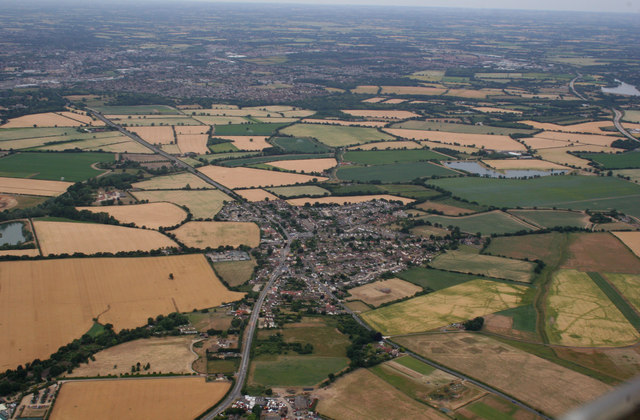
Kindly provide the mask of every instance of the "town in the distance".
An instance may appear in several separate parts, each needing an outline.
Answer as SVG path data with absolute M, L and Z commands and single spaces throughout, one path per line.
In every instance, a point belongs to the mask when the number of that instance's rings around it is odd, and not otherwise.
M 5 3 L 0 18 L 0 399 L 0 420 L 135 419 L 399 419 L 512 420 L 557 419 L 615 392 L 640 373 L 640 39 L 636 14 L 624 14 L 355 6 L 187 2 L 141 3 Z

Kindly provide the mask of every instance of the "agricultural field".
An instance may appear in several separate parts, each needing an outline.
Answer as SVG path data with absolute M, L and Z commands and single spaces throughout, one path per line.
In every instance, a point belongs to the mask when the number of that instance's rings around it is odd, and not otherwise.
M 235 148 L 238 150 L 247 151 L 260 151 L 266 148 L 272 147 L 272 145 L 266 141 L 270 137 L 266 136 L 228 136 L 216 135 L 213 137 L 220 138 L 226 140 L 230 140 Z
M 485 253 L 504 257 L 520 259 L 528 258 L 532 260 L 540 259 L 549 265 L 557 265 L 565 255 L 565 249 L 568 243 L 568 235 L 557 232 L 542 234 L 535 234 L 518 236 L 493 238 Z
M 258 227 L 255 223 L 243 222 L 188 222 L 176 229 L 171 231 L 179 241 L 190 247 L 203 249 L 210 248 L 217 248 L 221 246 L 231 246 L 236 248 L 241 245 L 245 245 L 253 248 L 258 246 L 260 242 L 260 231 Z
M 150 251 L 155 249 L 177 247 L 176 243 L 164 235 L 155 231 L 124 227 L 120 226 L 85 223 L 46 221 L 34 221 L 33 223 L 41 250 L 43 255 L 55 255 L 81 253 L 89 255 L 104 252 L 112 253 L 132 251 Z
M 222 160 L 219 165 L 230 167 L 248 166 L 255 165 L 259 167 L 269 164 L 276 159 L 279 161 L 313 161 L 326 158 L 332 158 L 334 154 L 326 153 L 321 154 L 288 154 L 272 156 L 273 155 L 254 156 L 235 158 Z
M 479 233 L 486 236 L 492 233 L 500 234 L 509 233 L 513 233 L 524 230 L 535 230 L 535 227 L 524 222 L 500 210 L 476 214 L 456 217 L 433 215 L 424 216 L 422 219 L 429 221 L 433 224 L 437 224 L 445 227 L 450 226 L 455 226 L 459 227 L 461 231 L 473 234 Z M 449 210 L 447 207 L 439 211 Z M 460 210 L 451 209 L 456 212 L 457 210 L 460 214 Z M 425 203 L 426 207 L 431 205 Z M 443 206 L 435 206 L 441 208 Z
M 629 121 L 635 123 L 640 123 L 640 110 L 625 110 L 623 120 L 625 121 Z
M 34 257 L 39 256 L 41 255 L 39 250 L 34 248 L 32 249 L 16 249 L 4 250 L 0 250 L 0 257 L 3 256 L 23 256 Z
M 232 116 L 214 116 L 200 115 L 196 114 L 191 116 L 192 118 L 202 123 L 202 124 L 218 126 L 219 125 L 225 125 L 232 124 L 237 125 L 246 124 L 250 122 L 244 117 Z M 263 122 L 269 122 L 268 120 Z
M 412 267 L 397 274 L 398 277 L 402 279 L 417 285 L 425 289 L 431 289 L 436 291 L 477 279 L 480 277 L 474 275 L 462 273 L 438 270 L 430 268 L 418 267 Z
M 375 128 L 383 127 L 388 123 L 384 121 L 349 121 L 334 119 L 313 119 L 307 118 L 301 121 L 302 123 L 311 124 L 324 124 L 344 126 L 374 127 Z
M 335 158 L 322 158 L 320 159 L 285 160 L 280 160 L 267 162 L 268 165 L 282 169 L 302 173 L 322 173 L 338 165 L 338 163 Z
M 397 278 L 386 280 L 381 280 L 348 290 L 351 295 L 347 300 L 359 300 L 375 307 L 380 306 L 381 304 L 412 296 L 418 292 L 422 291 L 422 288 L 413 284 Z
M 379 181 L 387 183 L 410 182 L 417 178 L 438 177 L 447 177 L 456 175 L 456 172 L 441 166 L 428 162 L 408 162 L 369 166 L 344 166 L 339 168 L 336 172 L 338 178 L 344 181 L 351 181 L 366 182 Z
M 212 186 L 196 176 L 187 172 L 158 176 L 131 184 L 133 188 L 145 190 L 159 190 L 182 189 L 186 188 L 193 189 L 212 189 Z
M 46 145 L 32 149 L 35 151 L 53 151 L 55 152 L 73 150 L 74 151 L 95 151 L 117 153 L 150 153 L 149 149 L 123 135 L 117 135 L 112 137 L 104 137 L 97 139 L 82 140 L 57 144 Z
M 330 148 L 323 144 L 311 139 L 307 138 L 283 137 L 275 137 L 271 142 L 276 146 L 282 149 L 286 153 L 324 153 L 330 151 Z
M 0 126 L 0 129 L 36 127 L 77 127 L 89 125 L 98 126 L 102 126 L 105 124 L 101 121 L 95 121 L 91 120 L 86 122 L 69 118 L 58 113 L 49 112 L 49 113 L 32 114 L 10 119 L 6 124 Z
M 281 123 L 254 123 L 250 124 L 227 124 L 215 126 L 213 135 L 214 137 L 223 136 L 271 136 L 280 128 L 286 125 Z
M 503 391 L 551 416 L 559 416 L 573 408 L 591 401 L 610 390 L 609 386 L 601 382 L 531 354 L 485 336 L 475 334 L 461 333 L 462 334 L 415 335 L 397 338 L 393 341 L 414 351 L 422 356 L 440 363 Z M 581 384 L 578 388 L 568 384 Z
M 427 140 L 445 145 L 449 144 L 462 146 L 482 148 L 489 150 L 524 152 L 526 147 L 507 136 L 503 135 L 476 134 L 434 131 L 415 130 L 405 129 L 384 129 L 384 131 L 392 135 L 403 139 L 416 140 Z
M 530 262 L 486 255 L 481 255 L 458 251 L 449 251 L 440 255 L 433 260 L 430 265 L 437 269 L 466 273 L 510 280 L 528 283 L 532 281 L 533 277 L 534 264 Z
M 411 234 L 424 237 L 429 239 L 432 235 L 436 237 L 445 237 L 450 233 L 446 229 L 425 225 L 420 225 L 422 226 L 417 226 L 410 229 Z
M 169 126 L 153 127 L 134 127 L 128 128 L 128 132 L 129 131 L 136 134 L 144 140 L 150 143 L 155 145 L 159 145 L 174 144 L 176 140 L 175 134 L 173 128 Z
M 460 216 L 472 213 L 475 211 L 469 209 L 455 206 L 434 201 L 426 201 L 415 206 L 415 208 L 426 211 L 431 210 L 437 211 L 442 213 L 447 216 Z
M 336 126 L 313 124 L 297 124 L 281 130 L 281 133 L 296 137 L 308 137 L 313 138 L 330 147 L 340 147 L 377 141 L 393 140 L 394 138 L 373 128 L 368 128 L 341 126 Z
M 93 169 L 92 165 L 98 162 L 106 162 L 110 163 L 114 161 L 114 155 L 110 153 L 50 153 L 30 152 L 28 153 L 18 153 L 0 158 L 0 177 L 9 177 L 78 182 L 99 175 L 105 171 Z
M 78 210 L 86 210 L 95 213 L 105 212 L 120 222 L 126 224 L 133 223 L 139 227 L 144 227 L 152 229 L 157 229 L 161 227 L 168 227 L 176 225 L 182 222 L 187 217 L 187 213 L 181 208 L 171 203 L 158 202 L 154 203 L 127 205 L 119 205 L 92 207 L 77 207 Z
M 177 134 L 177 144 L 180 150 L 181 154 L 193 153 L 198 154 L 206 154 L 210 151 L 208 147 L 207 148 L 208 134 Z
M 153 191 L 140 191 L 132 192 L 132 195 L 138 200 L 147 200 L 150 202 L 168 202 L 187 207 L 196 219 L 211 218 L 220 211 L 225 202 L 231 202 L 234 200 L 224 193 L 218 190 L 155 190 Z
M 127 374 L 131 372 L 131 366 L 135 366 L 139 363 L 144 366 L 150 364 L 149 370 L 140 370 L 140 374 L 163 373 L 178 373 L 189 374 L 193 372 L 191 366 L 196 356 L 189 350 L 194 337 L 177 336 L 179 337 L 171 337 L 140 339 L 120 344 L 101 351 L 94 355 L 95 360 L 91 360 L 86 364 L 82 364 L 66 377 L 88 377 Z
M 349 147 L 348 150 L 361 150 L 365 151 L 372 150 L 383 150 L 422 149 L 424 146 L 414 141 L 386 141 L 384 142 L 373 142 L 365 144 L 353 146 Z
M 409 111 L 391 110 L 340 110 L 344 113 L 355 117 L 359 117 L 376 120 L 376 119 L 385 120 L 404 120 L 419 117 L 419 115 Z
M 459 322 L 525 304 L 525 295 L 528 288 L 523 286 L 519 286 L 479 279 L 470 281 L 405 301 L 364 313 L 362 317 L 368 324 L 385 335 L 401 335 L 422 332 L 446 326 L 452 323 Z
M 50 417 L 53 420 L 61 420 L 73 418 L 81 418 L 97 420 L 105 420 L 119 418 L 148 418 L 172 420 L 179 418 L 195 418 L 222 399 L 231 386 L 231 382 L 208 382 L 203 378 L 155 378 L 153 379 L 123 380 L 114 380 L 83 382 L 66 382 L 61 388 Z
M 558 226 L 567 226 L 585 228 L 590 224 L 589 216 L 582 212 L 554 210 L 509 210 L 509 213 L 527 222 L 536 226 L 550 228 Z
M 0 130 L 0 149 L 5 150 L 14 150 L 38 148 L 45 150 L 57 148 L 63 150 L 68 148 L 71 149 L 78 146 L 78 144 L 86 144 L 90 141 L 122 142 L 129 139 L 116 131 L 109 131 L 97 133 L 88 133 L 68 128 L 22 128 L 14 129 Z
M 608 273 L 603 276 L 618 290 L 620 295 L 624 297 L 635 309 L 636 311 L 640 310 L 640 274 L 616 274 Z
M 413 202 L 414 200 L 402 197 L 385 194 L 380 194 L 378 195 L 345 196 L 334 196 L 310 198 L 296 198 L 287 200 L 288 203 L 295 206 L 303 206 L 308 203 L 312 205 L 317 203 L 322 204 L 336 204 L 340 205 L 357 203 L 374 200 L 400 201 L 405 204 Z
M 429 183 L 450 191 L 456 196 L 483 204 L 503 207 L 514 208 L 518 206 L 527 207 L 553 207 L 579 209 L 604 209 L 615 208 L 628 214 L 640 216 L 640 186 L 611 177 L 573 176 L 549 176 L 525 180 L 515 179 L 496 179 L 475 177 L 467 178 L 452 178 L 432 180 Z
M 628 345 L 636 342 L 640 339 L 640 335 L 627 319 L 607 296 L 586 273 L 573 270 L 562 270 L 555 273 L 548 294 L 546 305 L 546 328 L 549 338 L 552 343 L 570 346 L 592 347 L 597 346 L 617 346 Z
M 227 283 L 231 287 L 239 286 L 250 280 L 253 274 L 256 263 L 252 258 L 251 260 L 239 261 L 218 262 L 213 264 L 215 270 L 219 277 Z
M 234 191 L 235 192 L 250 202 L 255 202 L 267 200 L 277 200 L 278 197 L 265 190 L 261 189 L 239 189 Z
M 107 115 L 112 115 L 117 114 L 124 115 L 128 114 L 135 115 L 143 115 L 147 114 L 160 115 L 178 115 L 179 111 L 169 106 L 163 105 L 139 105 L 135 106 L 103 106 L 95 107 L 96 110 L 101 113 Z
M 632 151 L 630 152 L 614 154 L 608 153 L 588 153 L 580 154 L 580 157 L 594 162 L 604 169 L 629 169 L 640 168 L 640 151 Z
M 613 234 L 625 244 L 636 256 L 640 257 L 640 232 L 613 232 Z
M 327 179 L 322 177 L 297 174 L 241 167 L 231 168 L 209 165 L 198 169 L 199 171 L 225 186 L 232 189 L 241 188 L 247 188 L 271 186 L 279 186 L 310 182 L 314 180 L 323 181 Z
M 434 87 L 412 86 L 380 86 L 380 94 L 410 95 L 421 96 L 438 96 L 446 92 L 448 90 L 443 87 Z M 357 92 L 360 93 L 366 93 L 364 92 Z M 368 93 L 374 93 L 372 92 L 365 92 Z
M 525 129 L 519 129 L 470 124 L 463 124 L 417 120 L 413 120 L 394 124 L 390 128 L 399 129 L 404 129 L 430 131 L 436 131 L 456 133 L 476 134 L 502 135 L 507 136 L 514 133 L 519 133 L 528 134 L 533 133 L 537 130 Z
M 640 271 L 640 259 L 635 255 L 622 243 L 614 236 L 610 233 L 598 233 L 574 233 L 569 235 L 569 243 L 566 260 L 563 264 L 563 268 L 572 268 L 580 271 L 589 272 L 620 273 L 635 273 Z
M 548 170 L 566 170 L 570 168 L 551 162 L 535 159 L 501 159 L 499 160 L 483 160 L 482 162 L 488 166 L 498 170 L 522 169 L 541 170 L 547 171 Z
M 414 162 L 432 160 L 446 160 L 450 157 L 428 150 L 397 150 L 393 151 L 349 151 L 345 153 L 342 160 L 356 164 L 369 165 L 378 165 L 395 163 Z
M 384 420 L 389 419 L 389 409 L 393 406 L 393 417 L 399 419 L 420 418 L 429 420 L 446 419 L 446 416 L 406 395 L 387 382 L 365 369 L 359 369 L 344 376 L 328 387 L 316 392 L 319 399 L 317 410 L 319 414 L 330 418 L 350 420 L 356 420 L 364 418 L 375 420 Z M 359 404 L 353 404 L 356 400 Z M 366 383 L 366 387 L 361 385 Z
M 537 154 L 542 159 L 563 165 L 586 169 L 592 169 L 591 161 L 575 156 L 574 153 L 582 153 L 586 152 L 601 153 L 616 153 L 622 150 L 609 147 L 589 145 L 564 146 L 560 147 L 554 142 L 546 148 L 539 148 L 534 145 L 543 142 L 553 142 L 552 140 L 538 139 L 535 141 L 530 141 L 530 139 L 522 139 L 525 143 L 537 150 Z
M 606 146 L 610 146 L 613 141 L 621 139 L 620 137 L 604 135 L 592 134 L 562 133 L 564 132 L 548 132 L 547 131 L 534 135 L 534 138 L 546 139 L 563 142 L 567 145 L 583 145 Z
M 286 198 L 303 196 L 307 196 L 314 197 L 321 196 L 330 195 L 329 191 L 323 188 L 313 185 L 307 186 L 297 186 L 281 187 L 269 188 L 268 191 L 278 196 Z
M 24 194 L 49 197 L 57 196 L 63 194 L 73 183 L 70 182 L 43 180 L 0 177 L 0 192 L 11 194 Z
M 5 338 L 0 345 L 0 351 L 4 356 L 0 365 L 1 370 L 15 367 L 38 358 L 44 360 L 61 346 L 69 343 L 89 331 L 97 317 L 100 323 L 112 323 L 116 331 L 125 328 L 133 328 L 144 325 L 148 318 L 177 311 L 190 311 L 194 308 L 208 308 L 241 299 L 245 294 L 228 291 L 217 278 L 203 255 L 183 255 L 177 256 L 138 258 L 103 258 L 57 259 L 34 261 L 9 261 L 0 263 L 0 283 L 4 292 L 0 295 L 0 331 Z

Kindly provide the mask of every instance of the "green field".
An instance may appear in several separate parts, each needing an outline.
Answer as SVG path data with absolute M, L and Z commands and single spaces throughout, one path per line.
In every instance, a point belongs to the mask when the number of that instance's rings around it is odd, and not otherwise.
M 216 272 L 229 286 L 234 287 L 242 285 L 251 279 L 256 265 L 255 261 L 252 258 L 251 260 L 222 262 L 212 263 Z
M 355 184 L 351 185 L 339 184 L 326 184 L 322 186 L 331 191 L 332 195 L 341 196 L 378 194 L 383 193 L 387 193 L 420 200 L 440 196 L 439 192 L 426 188 L 420 185 L 408 184 L 387 184 L 383 185 L 367 184 Z
M 343 160 L 349 162 L 365 165 L 377 165 L 408 162 L 414 162 L 432 160 L 446 160 L 450 158 L 439 153 L 423 149 L 418 150 L 400 150 L 378 151 L 348 151 L 344 153 Z
M 227 375 L 233 375 L 237 370 L 240 364 L 240 358 L 233 358 L 229 359 L 225 359 L 207 360 L 207 373 L 212 374 L 220 373 Z
M 169 115 L 161 118 L 147 118 L 115 119 L 113 121 L 123 126 L 130 127 L 134 127 L 138 126 L 142 127 L 157 126 L 169 126 L 174 125 L 178 126 L 185 125 L 183 126 L 194 125 L 202 125 L 202 123 L 187 116 L 179 115 L 173 116 Z
M 556 232 L 551 233 L 524 235 L 520 236 L 502 237 L 493 238 L 485 253 L 500 256 L 519 259 L 527 258 L 532 261 L 538 259 L 542 260 L 549 265 L 558 265 L 565 255 L 568 242 L 568 238 L 567 234 Z
M 307 138 L 283 137 L 276 137 L 270 142 L 287 153 L 324 153 L 330 151 L 331 149 L 325 145 L 311 139 Z
M 223 136 L 248 136 L 252 135 L 259 136 L 271 136 L 280 128 L 287 124 L 269 123 L 253 123 L 251 124 L 228 124 L 215 126 L 214 138 L 216 135 Z
M 252 364 L 254 365 L 252 378 L 254 383 L 262 385 L 266 387 L 287 386 L 312 386 L 317 384 L 326 379 L 329 373 L 336 373 L 347 367 L 349 360 L 345 357 L 315 357 L 293 356 L 281 356 L 273 360 L 257 360 Z
M 229 167 L 247 166 L 252 165 L 283 160 L 299 160 L 310 159 L 329 158 L 335 155 L 326 152 L 325 154 L 296 154 L 280 155 L 258 156 L 227 160 L 220 162 L 221 165 Z
M 418 178 L 455 176 L 457 173 L 443 167 L 427 162 L 411 162 L 407 163 L 397 163 L 384 165 L 370 166 L 352 166 L 342 167 L 337 170 L 337 177 L 342 180 L 347 181 L 370 182 L 377 181 L 389 183 L 406 182 L 412 181 Z
M 72 128 L 35 128 L 13 129 L 0 130 L 0 150 L 12 150 L 29 149 L 39 147 L 43 148 L 50 147 L 58 147 L 73 148 L 77 146 L 76 141 L 86 140 L 85 141 L 104 139 L 116 139 L 120 142 L 129 140 L 116 131 L 110 131 L 95 133 L 80 132 Z
M 0 176 L 9 177 L 30 178 L 48 180 L 61 180 L 73 182 L 82 181 L 105 172 L 91 168 L 91 165 L 97 162 L 114 162 L 114 154 L 104 153 L 35 153 L 19 153 L 0 158 Z
M 493 407 L 482 402 L 476 402 L 466 407 L 469 411 L 483 419 L 490 420 L 513 420 L 514 418 L 511 413 L 505 413 Z M 510 410 L 514 413 L 518 411 L 517 406 L 512 406 L 514 407 Z
M 502 279 L 512 280 L 522 282 L 531 282 L 533 275 L 534 264 L 529 262 L 492 256 L 474 254 L 458 251 L 449 251 L 435 258 L 430 264 L 433 268 L 444 270 L 481 275 Z
M 511 210 L 508 212 L 528 222 L 538 226 L 549 228 L 560 226 L 567 226 L 585 228 L 589 223 L 588 216 L 580 212 L 557 211 L 549 210 Z
M 604 275 L 617 289 L 637 311 L 640 311 L 640 274 L 616 274 L 608 273 Z
M 500 211 L 495 211 L 465 216 L 453 216 L 429 215 L 420 218 L 424 220 L 427 220 L 433 224 L 439 224 L 445 227 L 451 226 L 455 226 L 459 227 L 461 231 L 473 234 L 480 232 L 483 235 L 512 233 L 524 230 L 533 230 L 530 226 L 516 220 L 512 217 L 505 213 Z
M 308 137 L 313 138 L 330 147 L 340 147 L 361 144 L 376 141 L 393 140 L 394 138 L 373 128 L 367 128 L 343 126 L 335 126 L 315 124 L 297 124 L 284 128 L 281 133 L 296 137 Z
M 420 130 L 424 130 L 450 132 L 458 133 L 479 134 L 508 135 L 515 133 L 531 134 L 539 130 L 531 129 L 522 129 L 499 127 L 495 127 L 483 125 L 462 124 L 426 121 L 414 120 L 393 124 L 392 128 L 398 128 Z
M 398 273 L 397 277 L 422 287 L 431 289 L 435 291 L 443 289 L 472 280 L 478 279 L 478 276 L 463 273 L 444 271 L 430 268 L 416 267 L 412 267 L 405 271 Z
M 424 375 L 428 375 L 432 373 L 437 369 L 413 357 L 406 356 L 395 359 L 395 362 L 400 364 L 413 370 Z
M 327 195 L 331 195 L 329 191 L 323 188 L 317 186 L 311 185 L 306 186 L 291 186 L 279 187 L 267 188 L 266 190 L 278 196 L 286 198 L 299 197 L 306 196 L 311 197 L 315 197 Z
M 180 114 L 177 110 L 169 106 L 163 105 L 140 105 L 136 106 L 107 106 L 95 107 L 96 111 L 106 115 L 138 115 L 151 114 L 174 115 Z
M 623 120 L 636 123 L 640 123 L 640 110 L 625 110 Z
M 497 315 L 507 316 L 513 319 L 513 328 L 520 331 L 530 332 L 534 333 L 536 330 L 536 322 L 537 316 L 536 311 L 533 305 L 525 305 L 519 307 L 508 309 L 497 313 Z
M 582 158 L 596 162 L 600 166 L 605 169 L 629 169 L 640 168 L 640 151 L 629 152 L 616 154 L 604 153 L 583 153 L 579 155 Z
M 640 216 L 640 186 L 614 177 L 574 176 L 547 176 L 538 178 L 524 180 L 516 179 L 496 179 L 476 177 L 464 178 L 452 178 L 433 180 L 428 183 L 452 192 L 455 196 L 488 205 L 514 208 L 519 206 L 526 207 L 538 206 L 577 209 L 615 209 L 634 216 Z
M 226 142 L 224 142 L 208 145 L 209 150 L 210 150 L 214 153 L 219 153 L 234 152 L 240 150 L 230 141 Z
M 640 317 L 638 314 L 610 283 L 605 280 L 599 273 L 593 272 L 589 272 L 588 275 L 613 303 L 618 309 L 636 329 L 640 331 Z

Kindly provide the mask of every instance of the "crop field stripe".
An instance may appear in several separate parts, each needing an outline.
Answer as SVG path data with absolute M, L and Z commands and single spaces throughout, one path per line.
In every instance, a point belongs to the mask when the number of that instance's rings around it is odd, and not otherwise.
M 606 280 L 597 272 L 589 272 L 588 274 L 594 282 L 620 311 L 631 324 L 640 332 L 640 316 L 631 306 L 617 290 L 617 289 Z

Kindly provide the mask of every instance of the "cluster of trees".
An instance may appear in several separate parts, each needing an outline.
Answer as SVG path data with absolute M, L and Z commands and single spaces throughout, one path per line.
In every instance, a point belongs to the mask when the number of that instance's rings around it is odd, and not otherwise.
M 484 318 L 482 317 L 477 317 L 470 320 L 465 321 L 463 324 L 464 328 L 469 331 L 478 331 L 482 329 L 484 322 Z
M 343 315 L 338 317 L 338 330 L 349 337 L 351 343 L 347 349 L 347 356 L 350 360 L 350 368 L 365 367 L 370 367 L 386 360 L 390 357 L 385 353 L 380 353 L 371 344 L 382 340 L 381 333 L 369 330 L 360 324 L 352 317 L 348 315 Z
M 311 354 L 313 351 L 313 345 L 309 343 L 293 342 L 285 342 L 282 333 L 277 333 L 264 340 L 256 339 L 256 344 L 252 352 L 256 356 L 263 354 L 282 354 L 289 351 L 294 351 L 299 354 Z

